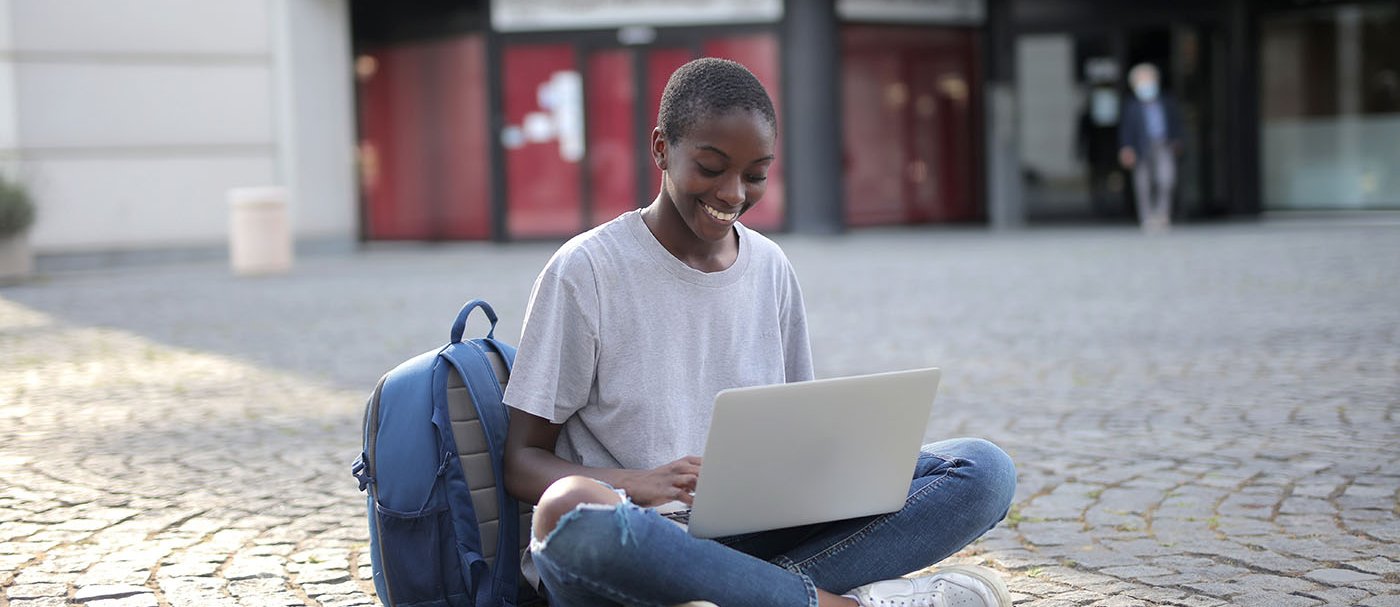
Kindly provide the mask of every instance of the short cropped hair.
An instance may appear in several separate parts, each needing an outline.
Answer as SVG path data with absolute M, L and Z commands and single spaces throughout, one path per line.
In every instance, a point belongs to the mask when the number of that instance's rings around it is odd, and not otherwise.
M 691 61 L 680 67 L 671 75 L 662 95 L 656 123 L 669 144 L 674 144 L 687 134 L 697 121 L 737 110 L 759 112 L 776 132 L 776 116 L 773 104 L 765 89 L 752 72 L 738 62 L 714 58 L 699 58 Z

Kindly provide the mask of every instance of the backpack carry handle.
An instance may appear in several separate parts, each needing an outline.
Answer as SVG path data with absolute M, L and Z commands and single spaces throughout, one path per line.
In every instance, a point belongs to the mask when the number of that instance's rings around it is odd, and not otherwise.
M 498 321 L 497 315 L 488 303 L 480 299 L 473 299 L 465 304 L 459 312 L 451 330 L 450 343 L 460 343 L 465 329 L 466 322 L 472 311 L 478 308 L 482 309 L 491 323 L 491 327 L 487 335 L 487 339 L 494 339 L 494 330 Z

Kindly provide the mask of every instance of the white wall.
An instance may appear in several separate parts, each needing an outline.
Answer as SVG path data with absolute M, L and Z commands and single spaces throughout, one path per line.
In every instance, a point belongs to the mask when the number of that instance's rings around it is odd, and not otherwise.
M 238 186 L 286 184 L 314 194 L 314 201 L 294 204 L 299 236 L 354 236 L 353 168 L 343 161 L 333 171 L 309 162 L 308 175 L 298 173 L 292 150 L 349 157 L 352 126 L 348 120 L 351 95 L 348 85 L 319 93 L 330 110 L 329 118 L 289 101 L 299 90 L 278 86 L 283 55 L 303 60 L 289 64 L 306 72 L 308 61 L 323 61 L 322 71 L 341 71 L 349 83 L 348 22 L 342 0 L 0 0 L 0 161 L 31 188 L 40 212 L 31 239 L 39 253 L 52 253 L 219 246 L 225 243 L 228 223 L 225 191 Z M 313 13 L 306 38 L 294 37 L 292 51 L 280 49 L 274 33 L 289 5 L 332 8 Z M 342 50 L 336 61 L 295 51 L 302 44 Z M 336 79 L 322 76 L 314 86 Z
M 353 60 L 350 34 L 348 0 L 272 0 L 278 135 L 280 174 L 292 193 L 295 231 L 303 238 L 354 238 L 358 233 L 357 193 L 354 148 L 354 101 Z

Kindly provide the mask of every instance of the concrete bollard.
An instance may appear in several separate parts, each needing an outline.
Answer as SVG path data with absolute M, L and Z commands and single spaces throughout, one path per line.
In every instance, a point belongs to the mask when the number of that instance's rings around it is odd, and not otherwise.
M 232 188 L 227 195 L 230 211 L 230 230 L 229 251 L 231 270 L 238 275 L 252 275 L 282 273 L 291 269 L 293 255 L 292 239 L 286 188 L 281 187 Z

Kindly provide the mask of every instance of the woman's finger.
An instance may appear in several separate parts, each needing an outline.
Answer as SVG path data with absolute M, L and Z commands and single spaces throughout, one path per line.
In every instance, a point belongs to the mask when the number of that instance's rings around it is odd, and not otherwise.
M 676 489 L 671 497 L 676 501 L 680 501 L 688 506 L 693 506 L 693 497 L 690 492 L 683 489 Z

